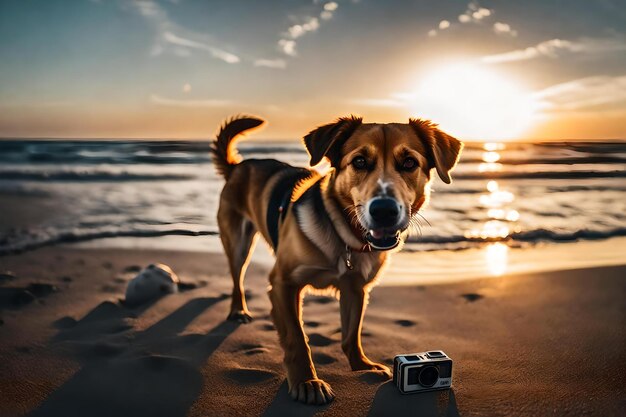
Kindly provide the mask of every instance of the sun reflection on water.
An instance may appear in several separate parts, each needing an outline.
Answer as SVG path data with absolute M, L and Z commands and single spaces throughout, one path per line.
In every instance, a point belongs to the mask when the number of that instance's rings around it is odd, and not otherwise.
M 495 242 L 488 245 L 485 250 L 485 258 L 487 266 L 489 273 L 493 276 L 499 276 L 503 275 L 506 271 L 508 266 L 508 254 L 509 248 L 507 245 L 500 242 Z
M 518 223 L 520 216 L 519 212 L 510 206 L 515 200 L 515 195 L 510 191 L 506 189 L 496 180 L 490 178 L 485 185 L 485 192 L 479 196 L 479 203 L 486 211 L 486 220 L 476 228 L 466 231 L 465 235 L 469 238 L 491 241 L 485 248 L 485 258 L 488 271 L 492 276 L 499 276 L 505 273 L 507 269 L 509 246 L 503 242 L 511 233 L 519 231 Z M 504 143 L 486 143 L 483 145 L 482 162 L 478 168 L 479 172 L 494 172 L 502 170 L 502 164 L 498 162 L 501 158 L 500 152 L 506 148 Z

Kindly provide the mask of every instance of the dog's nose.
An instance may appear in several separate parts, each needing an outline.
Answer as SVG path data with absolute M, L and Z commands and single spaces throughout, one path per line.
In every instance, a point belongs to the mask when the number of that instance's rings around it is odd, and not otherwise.
M 394 226 L 397 222 L 400 211 L 398 204 L 394 199 L 388 198 L 377 198 L 370 203 L 369 210 L 370 215 L 376 224 L 382 227 L 387 227 Z

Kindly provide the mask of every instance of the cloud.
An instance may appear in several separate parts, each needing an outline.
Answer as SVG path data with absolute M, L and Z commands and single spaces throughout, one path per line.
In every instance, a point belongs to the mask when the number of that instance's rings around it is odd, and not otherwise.
M 626 102 L 626 75 L 618 76 L 593 76 L 575 80 L 555 85 L 535 93 L 534 96 L 544 110 L 550 112 L 584 112 L 593 111 L 596 107 L 613 104 Z
M 458 16 L 458 22 L 463 23 L 477 22 L 482 20 L 487 17 L 491 16 L 493 12 L 492 10 L 480 6 L 477 2 L 473 1 L 468 4 L 466 11 L 462 14 Z
M 257 67 L 265 67 L 269 68 L 282 69 L 286 68 L 286 61 L 283 59 L 258 59 L 254 61 L 254 66 Z
M 327 11 L 333 12 L 333 11 L 337 10 L 339 4 L 333 1 L 334 2 L 329 2 L 324 5 L 324 10 Z
M 151 50 L 151 56 L 157 56 L 168 50 L 168 46 L 173 46 L 172 51 L 176 56 L 186 57 L 191 55 L 190 49 L 201 50 L 207 52 L 213 57 L 228 63 L 232 64 L 240 62 L 240 57 L 214 45 L 210 40 L 208 35 L 196 32 L 192 32 L 184 29 L 172 22 L 167 13 L 159 4 L 152 0 L 134 0 L 129 3 L 138 13 L 152 23 L 157 33 L 157 39 Z
M 317 31 L 321 24 L 320 20 L 325 21 L 332 19 L 333 15 L 339 7 L 338 3 L 334 1 L 324 3 L 319 14 L 319 18 L 313 16 L 295 17 L 295 20 L 300 22 L 289 27 L 286 32 L 282 34 L 282 38 L 277 43 L 279 50 L 286 55 L 293 57 L 297 56 L 297 44 L 296 39 L 300 38 L 308 33 Z M 318 1 L 314 1 L 315 5 L 319 3 Z
M 462 25 L 472 23 L 480 23 L 494 14 L 494 10 L 480 6 L 477 1 L 471 1 L 467 6 L 465 12 L 458 16 L 457 20 Z M 512 36 L 517 36 L 517 32 L 511 29 L 510 25 L 500 22 L 494 23 L 494 32 L 498 34 L 503 34 L 505 33 Z M 438 31 L 445 30 L 455 25 L 449 20 L 444 19 L 439 22 L 438 28 L 432 29 L 427 32 L 429 37 L 437 37 Z
M 211 99 L 195 100 L 185 100 L 166 98 L 155 94 L 150 95 L 150 101 L 154 104 L 162 106 L 177 107 L 199 108 L 208 107 L 220 107 L 235 104 L 230 100 Z
M 145 17 L 156 17 L 160 19 L 167 20 L 167 14 L 158 4 L 151 0 L 137 0 L 132 2 L 131 2 L 139 12 L 139 13 Z
M 297 24 L 292 26 L 288 28 L 287 33 L 288 36 L 293 39 L 297 39 L 308 32 L 316 31 L 319 27 L 319 20 L 314 17 L 308 17 L 306 22 L 302 24 Z
M 509 35 L 513 37 L 517 37 L 517 31 L 512 29 L 510 25 L 505 23 L 500 22 L 496 22 L 493 26 L 493 29 L 496 34 L 504 34 Z
M 576 41 L 572 41 L 557 39 L 553 39 L 542 42 L 536 45 L 521 49 L 494 55 L 484 56 L 481 60 L 486 63 L 500 63 L 527 60 L 544 56 L 553 58 L 557 58 L 563 53 L 594 53 L 620 51 L 626 51 L 626 44 L 625 39 L 612 38 L 602 39 L 583 38 Z
M 296 42 L 293 40 L 292 40 L 283 39 L 279 40 L 278 45 L 282 52 L 290 56 L 295 56 L 297 55 L 296 48 Z
M 162 36 L 165 41 L 172 44 L 194 49 L 206 51 L 216 58 L 231 64 L 240 62 L 240 58 L 234 54 L 204 43 L 181 37 L 171 32 L 167 31 Z

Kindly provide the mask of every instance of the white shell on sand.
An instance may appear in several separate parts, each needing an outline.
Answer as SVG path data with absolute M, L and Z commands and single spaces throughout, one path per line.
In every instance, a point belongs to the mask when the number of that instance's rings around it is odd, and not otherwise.
M 169 266 L 162 264 L 151 264 L 140 272 L 136 277 L 131 280 L 128 284 L 125 297 L 125 305 L 134 306 L 158 299 L 163 295 L 177 292 L 178 288 L 179 279 Z

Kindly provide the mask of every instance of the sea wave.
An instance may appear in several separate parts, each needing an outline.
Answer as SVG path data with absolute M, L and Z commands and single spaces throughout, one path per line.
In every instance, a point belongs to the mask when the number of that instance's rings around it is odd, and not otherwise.
M 583 171 L 554 171 L 532 172 L 513 172 L 507 171 L 460 173 L 453 176 L 458 180 L 483 180 L 487 179 L 491 180 L 506 179 L 582 179 L 605 178 L 626 178 L 626 170 L 612 170 L 608 171 L 592 170 L 585 170 Z
M 626 164 L 626 157 L 611 155 L 573 156 L 574 157 L 559 157 L 545 158 L 528 155 L 528 156 L 517 158 L 500 158 L 497 162 L 503 165 L 527 165 L 531 164 L 536 165 L 572 165 L 595 164 Z M 461 163 L 483 163 L 484 161 L 481 155 L 474 155 L 476 156 L 461 157 Z
M 104 181 L 109 182 L 137 181 L 168 180 L 186 180 L 196 178 L 192 175 L 186 174 L 160 174 L 156 173 L 152 174 L 123 172 L 110 172 L 97 170 L 91 171 L 64 170 L 50 171 L 3 170 L 2 170 L 0 173 L 0 180 L 25 181 L 62 181 L 85 182 L 100 182 Z
M 617 227 L 617 228 L 602 230 L 584 229 L 580 229 L 573 231 L 560 231 L 550 230 L 542 228 L 512 233 L 506 236 L 482 238 L 480 237 L 470 237 L 463 235 L 448 235 L 444 236 L 434 235 L 428 236 L 410 237 L 408 242 L 415 244 L 435 244 L 440 245 L 460 243 L 478 243 L 499 242 L 514 241 L 531 243 L 548 242 L 571 242 L 581 240 L 595 240 L 626 236 L 626 227 Z
M 218 235 L 217 231 L 203 230 L 177 229 L 162 230 L 148 229 L 135 229 L 131 230 L 110 230 L 88 231 L 72 231 L 60 232 L 43 237 L 26 239 L 4 245 L 0 245 L 0 256 L 25 252 L 48 246 L 52 246 L 62 244 L 83 242 L 93 240 L 111 238 L 130 237 L 145 238 L 150 237 L 173 236 L 211 236 Z
M 505 237 L 481 238 L 458 235 L 435 235 L 415 237 L 409 237 L 405 249 L 409 251 L 422 250 L 419 245 L 426 245 L 428 251 L 437 250 L 467 249 L 480 244 L 495 242 L 509 242 L 513 246 L 518 242 L 533 244 L 544 242 L 550 243 L 573 242 L 583 240 L 598 240 L 626 236 L 626 226 L 605 230 L 580 229 L 575 231 L 565 232 L 543 229 L 537 229 L 513 233 Z M 18 238 L 0 245 L 0 256 L 20 253 L 54 245 L 83 242 L 101 239 L 129 237 L 144 238 L 168 236 L 220 236 L 216 230 L 199 230 L 180 228 L 169 229 L 87 230 L 57 231 L 41 236 L 29 235 L 23 239 Z

